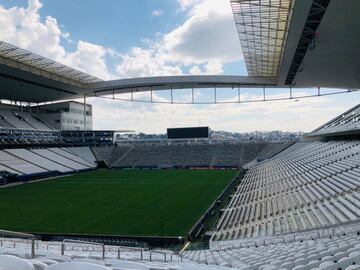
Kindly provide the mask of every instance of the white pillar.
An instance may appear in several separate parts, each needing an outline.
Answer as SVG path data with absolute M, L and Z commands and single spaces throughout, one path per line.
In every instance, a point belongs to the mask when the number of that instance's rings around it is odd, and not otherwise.
M 86 130 L 86 96 L 84 93 L 84 130 Z

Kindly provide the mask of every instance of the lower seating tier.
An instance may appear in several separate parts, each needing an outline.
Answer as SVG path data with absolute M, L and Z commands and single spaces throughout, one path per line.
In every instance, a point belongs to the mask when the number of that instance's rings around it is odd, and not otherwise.
M 276 235 L 354 221 L 360 219 L 360 141 L 333 141 L 331 142 L 312 142 L 299 147 L 295 144 L 283 152 L 268 160 L 252 167 L 248 170 L 221 216 L 217 224 L 212 239 L 214 241 L 229 240 Z

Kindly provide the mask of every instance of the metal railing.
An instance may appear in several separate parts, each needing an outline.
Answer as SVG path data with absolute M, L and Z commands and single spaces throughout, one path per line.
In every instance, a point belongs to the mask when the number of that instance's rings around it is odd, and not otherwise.
M 180 253 L 173 253 L 170 255 L 170 259 L 172 263 L 173 261 L 173 256 L 181 257 L 180 258 L 180 262 L 184 261 L 183 260 L 183 255 Z
M 65 239 L 62 241 L 61 248 L 61 255 L 65 255 L 66 243 L 72 243 L 83 244 L 92 245 L 101 246 L 102 248 L 102 259 L 105 259 L 105 244 L 101 243 L 91 242 L 77 240 Z
M 136 251 L 140 251 L 140 260 L 143 261 L 144 259 L 144 252 L 149 252 L 149 260 L 152 261 L 153 259 L 153 254 L 159 254 L 163 255 L 164 262 L 167 262 L 167 255 L 171 256 L 170 257 L 170 261 L 173 261 L 173 256 L 179 257 L 181 262 L 183 261 L 183 255 L 179 253 L 169 253 L 157 250 L 151 250 L 143 248 L 137 247 L 122 246 L 118 246 L 117 249 L 118 254 L 118 259 L 121 259 L 121 250 Z M 4 239 L 6 236 L 11 237 L 22 238 L 27 239 L 31 239 L 31 258 L 35 258 L 35 247 L 39 248 L 39 244 L 35 242 L 35 235 L 17 232 L 2 230 L 0 230 L 0 234 Z M 76 240 L 68 239 L 64 239 L 61 243 L 61 255 L 65 255 L 66 248 L 66 244 L 70 243 L 77 244 L 81 244 L 97 246 L 101 246 L 102 255 L 102 259 L 105 259 L 106 248 L 105 244 L 101 243 L 85 241 Z M 4 240 L 0 238 L 0 245 L 2 246 Z M 52 244 L 47 244 L 45 249 L 49 250 L 49 246 Z M 14 249 L 16 245 L 16 242 L 14 242 Z M 56 243 L 54 246 L 58 246 Z M 92 250 L 95 251 L 95 249 Z M 111 251 L 111 249 L 108 250 Z
M 167 253 L 165 252 L 153 250 L 150 250 L 150 261 L 152 261 L 152 255 L 153 253 L 158 254 L 162 254 L 164 257 L 164 262 L 167 262 Z
M 142 248 L 133 247 L 123 246 L 119 246 L 118 251 L 118 259 L 120 259 L 121 254 L 121 250 L 139 251 L 140 251 L 140 257 L 141 261 L 143 260 L 144 256 L 144 251 L 148 251 L 146 249 Z
M 22 233 L 18 232 L 9 231 L 5 230 L 0 230 L 0 236 L 1 234 L 4 239 L 6 237 L 4 236 L 16 237 L 28 239 L 31 239 L 31 258 L 34 259 L 35 257 L 35 236 L 31 234 Z

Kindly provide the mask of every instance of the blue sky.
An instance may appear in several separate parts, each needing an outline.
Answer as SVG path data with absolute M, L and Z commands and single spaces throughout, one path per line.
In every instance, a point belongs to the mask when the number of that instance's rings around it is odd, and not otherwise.
M 159 32 L 167 32 L 174 28 L 184 20 L 183 12 L 177 12 L 178 4 L 174 1 L 169 1 L 159 0 L 153 1 L 135 0 L 129 1 L 107 0 L 100 4 L 98 0 L 87 0 L 85 6 L 83 1 L 73 1 L 69 0 L 55 1 L 48 0 L 43 2 L 44 5 L 40 12 L 43 17 L 50 15 L 56 18 L 62 24 L 65 31 L 71 31 L 71 35 L 74 40 L 85 40 L 89 42 L 115 48 L 120 51 L 125 51 L 133 46 L 142 46 L 142 39 L 151 39 Z M 163 13 L 159 16 L 152 16 L 153 10 L 161 10 Z
M 247 75 L 230 5 L 228 0 L 63 0 L 0 0 L 0 39 L 45 56 L 104 79 L 150 76 L 190 74 L 232 74 Z M 298 102 L 289 101 L 253 104 L 206 105 L 178 105 L 144 104 L 95 99 L 90 100 L 94 107 L 94 128 L 99 129 L 133 129 L 144 132 L 163 132 L 169 127 L 198 125 L 200 119 L 203 126 L 207 125 L 216 130 L 242 131 L 263 130 L 308 131 L 312 129 L 354 105 L 359 101 L 360 94 L 352 94 L 311 99 Z M 260 89 L 243 90 L 244 98 L 255 98 L 262 94 Z M 197 92 L 197 99 L 203 101 L 209 100 L 213 93 L 205 90 Z M 235 92 L 219 89 L 219 98 L 227 99 L 233 96 Z M 189 92 L 176 92 L 177 97 L 181 100 L 189 98 Z M 166 92 L 155 93 L 155 98 L 161 99 L 170 95 Z M 281 94 L 282 90 L 274 90 L 273 94 Z M 145 93 L 139 98 L 147 98 Z M 303 92 L 314 91 L 299 89 Z

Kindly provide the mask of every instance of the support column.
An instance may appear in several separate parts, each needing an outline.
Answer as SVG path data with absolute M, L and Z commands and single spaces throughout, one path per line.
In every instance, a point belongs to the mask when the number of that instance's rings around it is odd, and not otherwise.
M 84 130 L 86 130 L 86 96 L 84 93 Z

